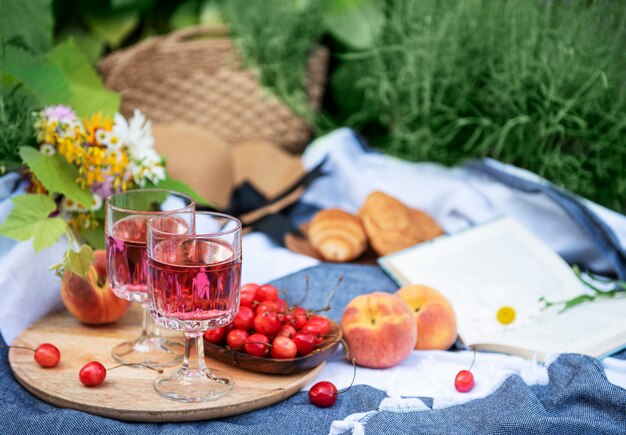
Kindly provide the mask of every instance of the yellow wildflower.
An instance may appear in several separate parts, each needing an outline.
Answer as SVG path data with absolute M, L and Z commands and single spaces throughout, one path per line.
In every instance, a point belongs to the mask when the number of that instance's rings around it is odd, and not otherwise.
M 107 131 L 111 131 L 113 126 L 113 122 L 111 118 L 106 115 L 103 119 L 101 111 L 96 114 L 92 115 L 91 120 L 84 118 L 83 122 L 87 136 L 87 140 L 89 143 L 96 144 L 96 134 L 99 129 L 102 129 Z

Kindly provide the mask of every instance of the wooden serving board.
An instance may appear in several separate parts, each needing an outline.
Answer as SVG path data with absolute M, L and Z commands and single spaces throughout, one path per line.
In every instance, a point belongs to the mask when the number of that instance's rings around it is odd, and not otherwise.
M 324 364 L 305 372 L 288 375 L 270 375 L 242 370 L 207 358 L 206 364 L 217 373 L 234 381 L 234 387 L 229 395 L 216 401 L 192 404 L 170 401 L 159 396 L 153 389 L 153 381 L 159 374 L 151 370 L 128 367 L 121 367 L 109 372 L 104 383 L 99 386 L 90 388 L 83 386 L 78 379 L 78 371 L 86 363 L 95 359 L 108 368 L 117 365 L 110 355 L 111 348 L 122 341 L 135 338 L 139 331 L 140 319 L 140 307 L 133 307 L 125 318 L 113 325 L 90 327 L 81 324 L 65 310 L 49 315 L 23 332 L 12 344 L 34 348 L 43 342 L 50 342 L 59 348 L 62 359 L 56 368 L 43 368 L 34 363 L 32 351 L 11 347 L 9 354 L 9 362 L 14 375 L 24 388 L 41 399 L 59 407 L 70 408 L 115 419 L 140 422 L 162 422 L 191 421 L 220 418 L 239 414 L 266 407 L 286 399 L 299 391 L 320 372 Z M 181 335 L 169 330 L 162 330 L 165 336 L 183 340 Z M 165 373 L 177 370 L 168 368 Z

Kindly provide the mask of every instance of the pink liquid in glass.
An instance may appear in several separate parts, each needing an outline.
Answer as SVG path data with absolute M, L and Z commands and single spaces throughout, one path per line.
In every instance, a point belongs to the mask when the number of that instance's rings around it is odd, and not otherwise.
M 143 303 L 147 301 L 146 250 L 146 237 L 147 221 L 153 216 L 130 216 L 115 222 L 112 229 L 108 234 L 106 242 L 108 274 L 111 287 L 117 296 L 130 301 Z M 164 228 L 164 230 L 179 233 L 186 233 L 187 226 L 183 220 L 173 218 L 167 222 L 171 224 L 171 228 Z
M 160 325 L 173 329 L 196 331 L 225 325 L 231 322 L 238 310 L 239 300 L 239 287 L 241 259 L 229 244 L 221 240 L 194 238 L 175 238 L 162 241 L 154 246 L 152 256 L 148 258 L 148 273 L 152 288 L 150 305 L 153 316 Z

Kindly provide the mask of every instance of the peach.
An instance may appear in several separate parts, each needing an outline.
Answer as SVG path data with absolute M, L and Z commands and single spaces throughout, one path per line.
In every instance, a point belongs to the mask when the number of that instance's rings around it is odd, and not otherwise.
M 413 312 L 418 332 L 418 336 L 415 345 L 415 349 L 420 350 L 427 350 L 432 349 L 447 350 L 455 342 L 457 335 L 456 317 L 453 308 L 446 298 L 436 290 L 430 287 L 423 285 L 412 285 L 401 288 L 394 294 L 404 301 Z
M 350 354 L 358 365 L 371 368 L 387 368 L 397 364 L 407 357 L 414 347 L 417 337 L 417 329 L 413 314 L 403 301 L 394 295 L 382 292 L 374 292 L 374 293 L 358 296 L 347 305 L 341 321 L 341 325 Z
M 95 250 L 91 271 L 88 274 L 86 280 L 68 271 L 64 273 L 61 285 L 61 295 L 66 308 L 80 321 L 86 324 L 102 324 L 114 322 L 124 316 L 130 304 L 128 301 L 118 298 L 113 292 L 107 283 L 106 264 L 106 254 L 104 250 Z

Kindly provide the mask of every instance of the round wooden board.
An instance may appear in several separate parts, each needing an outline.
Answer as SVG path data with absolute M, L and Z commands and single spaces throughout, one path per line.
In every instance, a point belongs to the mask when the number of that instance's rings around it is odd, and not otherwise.
M 265 407 L 286 399 L 299 391 L 320 372 L 324 364 L 305 372 L 289 375 L 269 375 L 242 370 L 207 358 L 207 365 L 217 373 L 234 381 L 234 387 L 229 395 L 216 401 L 192 404 L 175 402 L 160 397 L 153 389 L 152 383 L 158 373 L 148 369 L 121 367 L 109 372 L 104 383 L 97 387 L 89 388 L 82 385 L 78 378 L 78 372 L 85 363 L 96 359 L 108 367 L 116 365 L 109 352 L 119 342 L 133 338 L 139 333 L 140 315 L 139 307 L 133 307 L 125 318 L 114 325 L 90 327 L 81 324 L 65 310 L 49 315 L 26 330 L 14 341 L 13 345 L 35 347 L 42 342 L 50 342 L 56 345 L 61 353 L 61 363 L 55 368 L 43 368 L 34 363 L 32 351 L 11 348 L 9 354 L 10 366 L 17 380 L 31 393 L 43 400 L 60 407 L 70 408 L 115 419 L 139 422 L 164 422 L 191 421 L 220 418 L 240 414 Z M 182 340 L 182 335 L 178 335 L 173 331 L 163 330 L 164 336 Z M 168 369 L 166 373 L 177 369 Z

